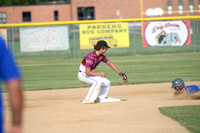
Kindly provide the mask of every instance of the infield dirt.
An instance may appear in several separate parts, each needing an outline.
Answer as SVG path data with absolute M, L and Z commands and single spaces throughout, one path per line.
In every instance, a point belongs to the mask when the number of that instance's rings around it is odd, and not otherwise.
M 170 89 L 171 85 L 170 83 L 157 83 L 155 84 L 124 85 L 120 86 L 111 86 L 108 96 L 115 98 L 126 99 L 127 101 L 108 103 L 84 104 L 79 102 L 85 97 L 89 89 L 90 88 L 65 89 L 33 91 L 25 91 L 24 94 L 25 100 L 23 120 L 23 132 L 26 133 L 175 133 L 179 132 L 184 133 L 188 133 L 188 130 L 177 122 L 161 114 L 158 109 L 159 107 L 170 106 L 193 105 L 200 105 L 200 99 L 183 98 L 175 99 L 173 95 L 173 89 Z M 10 117 L 8 97 L 7 93 L 3 93 L 5 112 L 5 128 L 8 129 L 10 122 Z M 186 82 L 186 85 L 196 84 L 200 86 L 200 82 Z

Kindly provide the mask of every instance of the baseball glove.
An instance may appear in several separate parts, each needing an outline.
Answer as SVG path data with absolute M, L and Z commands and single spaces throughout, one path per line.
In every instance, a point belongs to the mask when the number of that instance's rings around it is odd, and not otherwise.
M 125 73 L 124 72 L 120 72 L 119 75 L 124 83 L 127 82 L 127 77 Z

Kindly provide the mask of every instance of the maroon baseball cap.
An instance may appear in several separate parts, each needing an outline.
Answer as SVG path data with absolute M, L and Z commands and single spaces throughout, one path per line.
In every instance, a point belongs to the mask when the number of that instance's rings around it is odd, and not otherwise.
M 107 42 L 103 40 L 101 40 L 97 42 L 96 46 L 102 47 L 103 46 L 107 48 L 111 48 L 107 45 Z

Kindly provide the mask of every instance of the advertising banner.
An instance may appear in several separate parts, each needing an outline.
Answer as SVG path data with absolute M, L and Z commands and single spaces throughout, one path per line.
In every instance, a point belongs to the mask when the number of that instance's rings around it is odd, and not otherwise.
M 41 51 L 60 50 L 65 50 L 69 49 L 69 31 L 68 26 L 42 26 L 38 27 L 21 27 L 20 30 L 20 44 L 21 52 L 35 52 Z
M 0 37 L 4 39 L 7 45 L 7 29 L 0 29 Z
M 108 45 L 112 48 L 129 47 L 129 34 L 128 23 L 103 23 L 101 24 L 80 24 L 80 49 L 93 49 L 96 44 L 99 40 L 103 40 L 107 42 Z
M 190 27 L 190 21 L 158 21 L 156 22 L 144 22 L 143 25 L 143 45 L 144 47 L 155 46 L 178 46 L 189 45 L 191 44 Z

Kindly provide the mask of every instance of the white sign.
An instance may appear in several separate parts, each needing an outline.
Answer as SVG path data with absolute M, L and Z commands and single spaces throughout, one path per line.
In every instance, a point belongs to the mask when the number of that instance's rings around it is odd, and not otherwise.
M 42 27 L 21 27 L 20 30 L 20 44 L 21 52 L 34 52 L 41 51 L 58 50 L 65 50 L 69 49 L 69 39 L 68 26 L 48 26 Z
M 159 21 L 157 22 L 153 22 L 143 23 L 143 35 L 144 33 L 143 40 L 143 46 L 179 46 L 188 45 L 191 43 L 190 34 L 190 22 L 188 21 Z

